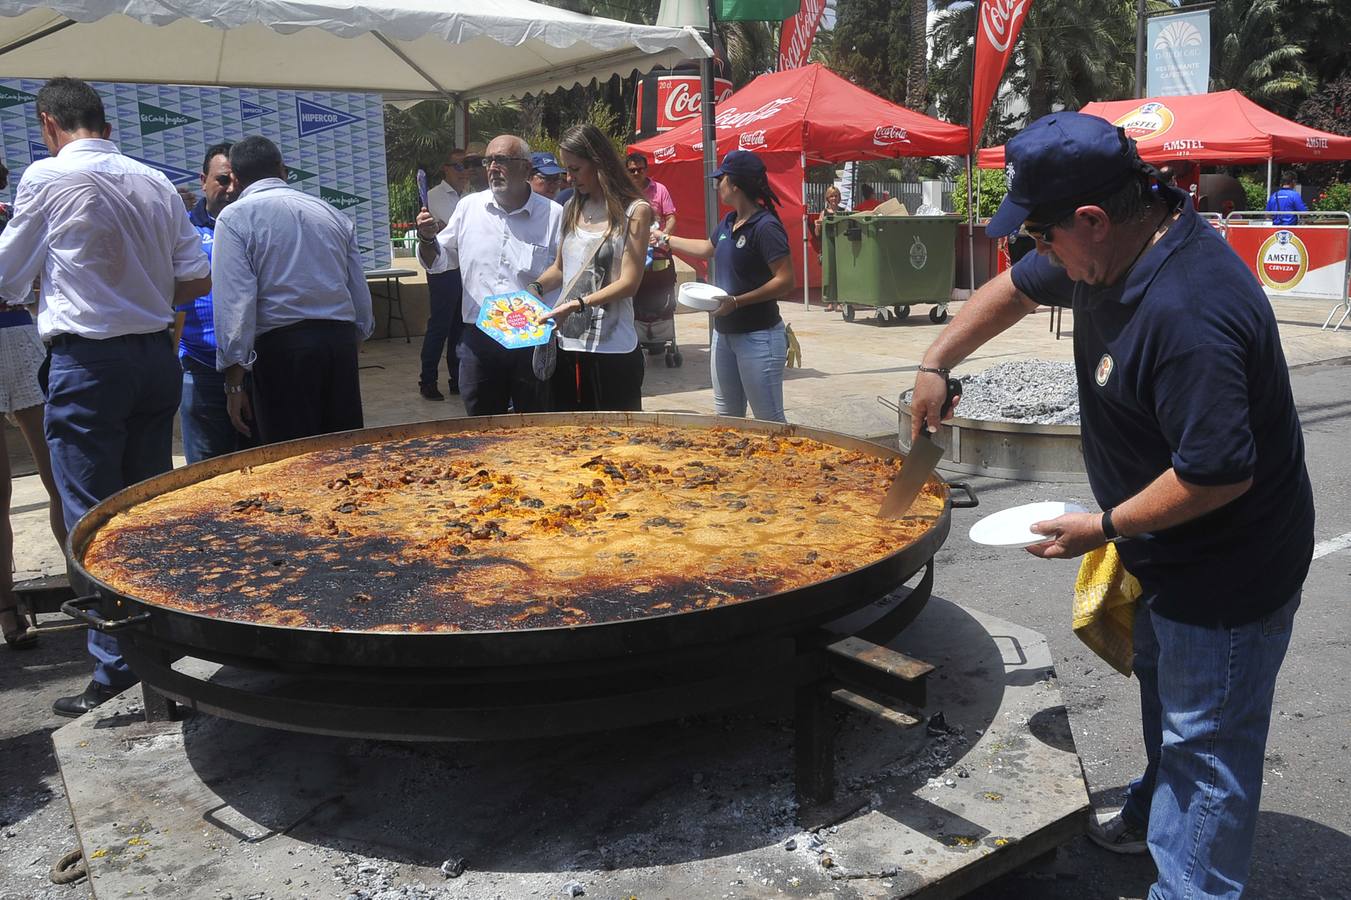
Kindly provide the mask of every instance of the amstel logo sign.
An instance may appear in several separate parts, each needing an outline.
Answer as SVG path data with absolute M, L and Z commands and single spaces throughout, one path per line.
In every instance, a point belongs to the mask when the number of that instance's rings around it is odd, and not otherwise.
M 1288 230 L 1281 230 L 1270 236 L 1262 243 L 1257 255 L 1256 271 L 1262 283 L 1272 290 L 1284 291 L 1292 289 L 1301 281 L 1308 269 L 1309 253 L 1300 238 Z
M 1149 102 L 1142 105 L 1116 120 L 1113 124 L 1123 128 L 1128 136 L 1139 143 L 1160 137 L 1171 129 L 1175 121 L 1174 113 L 1165 105 L 1158 102 Z

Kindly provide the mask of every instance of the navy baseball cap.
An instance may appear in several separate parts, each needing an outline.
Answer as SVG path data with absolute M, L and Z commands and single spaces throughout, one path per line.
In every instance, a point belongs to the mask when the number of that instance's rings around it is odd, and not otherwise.
M 564 170 L 558 163 L 554 155 L 546 152 L 536 152 L 531 154 L 532 170 L 541 175 L 550 176 L 563 174 Z
M 734 150 L 725 155 L 720 165 L 710 176 L 715 178 L 727 175 L 755 176 L 766 174 L 766 168 L 764 162 L 753 152 L 741 150 Z
M 1014 234 L 1035 208 L 1045 214 L 1068 213 L 1121 187 L 1132 173 L 1157 175 L 1157 171 L 1140 160 L 1134 141 L 1120 128 L 1099 117 L 1075 112 L 1060 112 L 1045 116 L 1032 123 L 1008 142 L 1005 151 L 1008 192 L 986 229 L 987 236 L 996 238 Z

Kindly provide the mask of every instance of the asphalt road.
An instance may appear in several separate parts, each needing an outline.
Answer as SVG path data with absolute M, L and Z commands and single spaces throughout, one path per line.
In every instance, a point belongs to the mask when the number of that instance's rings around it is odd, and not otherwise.
M 1278 683 L 1249 897 L 1285 900 L 1351 897 L 1351 792 L 1346 783 L 1351 774 L 1351 618 L 1348 614 L 1351 550 L 1330 552 L 1312 564 L 1288 657 Z M 1098 807 L 1119 804 L 1124 787 L 1143 764 L 1136 686 L 1101 663 L 1070 633 L 1069 608 L 1075 565 L 1039 560 L 1019 551 L 998 551 L 971 544 L 965 533 L 980 513 L 1039 499 L 1086 499 L 1087 487 L 977 480 L 982 509 L 956 513 L 952 535 L 942 552 L 935 594 L 1045 632 L 1055 653 L 1058 676 L 1093 801 Z M 84 885 L 58 887 L 48 882 L 47 871 L 55 857 L 77 845 L 48 734 L 64 722 L 49 715 L 53 698 L 82 689 L 90 671 L 80 632 L 46 634 L 39 649 L 19 655 L 0 648 L 0 846 L 0 900 L 39 900 L 88 896 Z M 1291 374 L 1302 417 L 1318 511 L 1317 540 L 1326 541 L 1351 532 L 1351 480 L 1345 472 L 1351 440 L 1351 360 L 1297 368 Z M 1144 897 L 1154 874 L 1149 859 L 1113 857 L 1080 839 L 1062 848 L 1054 857 L 970 895 L 983 900 L 1088 900 Z

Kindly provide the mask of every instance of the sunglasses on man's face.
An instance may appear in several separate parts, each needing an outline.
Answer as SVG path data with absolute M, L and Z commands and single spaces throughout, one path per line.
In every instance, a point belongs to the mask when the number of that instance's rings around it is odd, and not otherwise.
M 1025 221 L 1017 232 L 1018 236 L 1028 237 L 1042 243 L 1049 244 L 1053 242 L 1052 231 L 1056 228 L 1061 226 L 1075 215 L 1071 212 L 1051 223 L 1034 223 Z
M 504 169 L 508 167 L 511 162 L 527 162 L 527 158 L 502 155 L 493 155 L 482 157 L 482 164 L 484 168 L 490 168 L 494 166 Z
M 626 170 L 631 174 L 640 174 L 644 173 L 647 169 L 640 167 L 630 167 Z
M 466 171 L 466 166 L 462 163 L 446 163 L 443 168 L 448 168 L 458 172 L 462 172 Z
M 213 178 L 216 184 L 222 187 L 229 187 L 233 181 L 230 175 L 218 175 Z

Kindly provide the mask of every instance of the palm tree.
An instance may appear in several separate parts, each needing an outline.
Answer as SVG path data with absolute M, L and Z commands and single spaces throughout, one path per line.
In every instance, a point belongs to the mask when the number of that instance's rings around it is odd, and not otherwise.
M 1219 0 L 1211 10 L 1211 34 L 1219 40 L 1213 42 L 1211 58 L 1211 90 L 1237 89 L 1252 99 L 1269 106 L 1280 106 L 1291 113 L 1300 98 L 1316 89 L 1316 81 L 1308 72 L 1303 48 L 1295 42 L 1287 23 L 1303 17 L 1306 0 L 1297 3 L 1286 0 Z M 1346 37 L 1346 23 L 1340 21 L 1340 33 Z
M 926 107 L 928 84 L 927 62 L 928 58 L 928 29 L 927 25 L 928 7 L 928 0 L 910 0 L 910 40 L 909 67 L 907 77 L 905 106 L 916 111 L 924 111 Z

